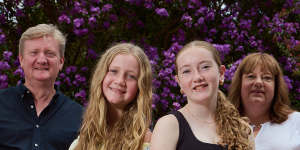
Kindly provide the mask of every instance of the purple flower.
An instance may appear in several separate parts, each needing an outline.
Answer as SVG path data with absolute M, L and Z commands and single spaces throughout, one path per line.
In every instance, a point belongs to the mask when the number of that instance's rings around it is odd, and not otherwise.
M 0 71 L 3 70 L 7 70 L 11 68 L 11 67 L 8 63 L 7 61 L 0 61 Z
M 215 16 L 214 12 L 212 11 L 211 11 L 206 15 L 206 19 L 209 20 L 214 20 Z
M 78 82 L 83 83 L 87 80 L 86 79 L 85 77 L 80 75 L 81 74 L 76 74 L 75 76 L 75 80 L 80 81 Z
M 238 46 L 236 49 L 236 51 L 242 51 L 240 52 L 244 51 L 244 47 L 242 46 Z
M 72 86 L 71 81 L 69 77 L 67 77 L 62 81 L 65 83 L 69 86 Z
M 198 18 L 197 23 L 198 25 L 202 25 L 204 23 L 204 19 L 205 18 L 202 17 Z
M 198 16 L 200 14 L 205 14 L 207 12 L 208 8 L 205 6 L 201 7 L 196 11 L 196 16 Z
M 18 9 L 17 8 L 16 15 L 18 17 L 24 17 L 25 15 L 23 11 L 24 10 Z
M 92 16 L 92 18 L 91 16 L 88 20 L 88 24 L 90 25 L 94 25 L 96 22 L 96 18 Z
M 112 5 L 110 4 L 105 4 L 102 8 L 102 12 L 106 12 L 110 11 L 110 10 L 112 7 Z
M 84 29 L 74 29 L 74 31 L 73 32 L 78 36 L 86 35 L 88 33 L 88 29 L 86 28 L 82 28 Z
M 230 68 L 225 71 L 225 80 L 230 81 L 231 81 L 238 66 L 241 62 L 243 58 L 242 58 L 240 59 L 239 59 L 230 66 Z M 225 83 L 224 86 L 225 88 Z
M 59 86 L 63 83 L 60 81 L 55 81 L 55 85 L 58 86 Z
M 65 14 L 61 15 L 58 19 L 58 21 L 61 23 L 66 22 L 68 24 L 72 23 L 71 22 L 70 18 L 66 15 Z
M 87 58 L 96 59 L 97 59 L 99 55 L 92 49 L 89 48 L 87 54 Z
M 221 61 L 224 61 L 225 55 L 229 54 L 229 53 L 231 49 L 230 47 L 232 46 L 228 44 L 221 45 L 217 44 L 213 44 L 214 47 L 219 51 L 221 59 Z
M 209 30 L 209 36 L 212 36 L 216 34 L 217 32 L 218 31 L 214 28 L 213 28 Z
M 24 72 L 22 68 L 20 67 L 18 67 L 14 72 L 13 74 L 16 76 L 18 75 L 19 76 L 22 78 L 24 77 Z
M 73 23 L 76 28 L 79 28 L 82 24 L 83 26 L 84 20 L 83 18 L 82 18 L 77 18 L 73 20 Z
M 185 22 L 185 24 L 184 22 L 185 26 L 188 26 L 186 27 L 191 28 L 192 24 L 192 17 L 187 14 L 189 13 L 185 13 L 185 15 L 184 13 L 181 19 L 181 21 Z
M 153 8 L 154 4 L 151 2 L 145 2 L 144 5 L 145 8 L 149 9 Z
M 67 76 L 63 73 L 60 73 L 59 76 L 59 78 L 63 79 L 64 78 Z
M 169 15 L 166 9 L 164 8 L 156 8 L 155 10 L 156 14 L 160 15 L 158 16 L 163 16 L 168 17 Z
M 181 108 L 181 105 L 177 102 L 173 102 L 174 109 L 177 110 Z
M 2 35 L 0 31 L 0 33 L 0 44 L 4 43 L 5 41 L 5 34 L 2 33 Z
M 3 74 L 4 75 L 0 75 L 0 82 L 6 82 L 8 79 L 7 75 Z
M 287 85 L 289 90 L 291 90 L 293 88 L 292 84 L 292 80 L 287 76 L 284 76 L 284 79 Z
M 4 61 L 5 60 L 7 61 L 10 60 L 11 55 L 12 57 L 12 52 L 10 51 L 4 51 L 3 54 Z
M 164 99 L 160 100 L 160 101 L 162 105 L 164 110 L 166 110 L 168 107 L 169 102 L 165 99 Z
M 68 74 L 73 73 L 77 71 L 77 67 L 75 66 L 70 66 L 65 69 L 66 74 Z
M 85 99 L 87 95 L 85 90 L 80 90 L 79 92 L 75 93 L 75 98 L 78 98 Z
M 80 71 L 85 72 L 87 72 L 88 71 L 88 67 L 81 67 Z
M 100 14 L 100 8 L 98 7 L 91 6 L 90 10 L 91 12 L 96 14 Z

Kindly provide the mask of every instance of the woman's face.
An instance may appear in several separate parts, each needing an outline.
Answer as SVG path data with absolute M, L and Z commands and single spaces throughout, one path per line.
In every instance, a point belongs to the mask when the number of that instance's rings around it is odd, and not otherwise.
M 223 79 L 223 77 L 225 70 L 225 66 L 218 67 L 218 66 L 213 57 L 212 52 L 204 48 L 198 47 L 191 47 L 186 49 L 178 56 L 176 61 L 177 65 L 178 75 L 176 76 L 176 80 L 180 86 L 189 101 L 192 101 L 196 103 L 201 103 L 206 100 L 210 100 L 214 98 L 216 100 L 219 83 L 219 81 Z
M 119 55 L 115 56 L 108 68 L 108 72 L 107 72 L 105 77 L 104 78 L 102 86 L 103 92 L 106 99 L 112 106 L 123 109 L 126 105 L 130 103 L 136 97 L 138 90 L 138 81 L 140 68 L 138 62 L 134 56 L 129 54 L 117 54 Z
M 245 74 L 242 75 L 241 95 L 242 99 L 243 106 L 245 110 L 246 111 L 250 109 L 259 108 L 264 107 L 264 109 L 269 110 L 270 107 L 274 96 L 275 84 L 275 78 L 271 73 L 271 72 L 267 70 L 262 68 L 259 64 L 252 72 Z M 261 107 L 256 107 L 259 106 Z

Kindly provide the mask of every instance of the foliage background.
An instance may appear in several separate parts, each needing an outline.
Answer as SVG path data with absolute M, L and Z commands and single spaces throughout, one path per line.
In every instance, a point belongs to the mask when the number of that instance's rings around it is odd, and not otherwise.
M 135 43 L 142 47 L 150 58 L 155 78 L 153 82 L 155 92 L 153 96 L 153 121 L 171 110 L 180 108 L 185 104 L 186 100 L 180 93 L 174 78 L 174 63 L 175 55 L 182 46 L 188 42 L 197 39 L 212 42 L 220 52 L 223 63 L 227 67 L 225 83 L 221 89 L 226 92 L 234 72 L 241 59 L 248 53 L 262 51 L 274 55 L 280 63 L 284 71 L 286 81 L 289 87 L 292 106 L 296 109 L 300 110 L 300 62 L 300 35 L 299 31 L 300 13 L 300 2 L 292 0 L 245 0 L 241 1 L 229 0 L 202 1 L 197 0 L 69 0 L 2 0 L 0 6 L 0 88 L 10 87 L 20 83 L 24 75 L 17 59 L 18 51 L 18 41 L 21 35 L 27 28 L 40 23 L 49 23 L 57 25 L 67 36 L 67 41 L 64 70 L 60 73 L 56 83 L 64 93 L 83 105 L 87 104 L 90 76 L 97 60 L 103 51 L 116 42 L 127 41 Z

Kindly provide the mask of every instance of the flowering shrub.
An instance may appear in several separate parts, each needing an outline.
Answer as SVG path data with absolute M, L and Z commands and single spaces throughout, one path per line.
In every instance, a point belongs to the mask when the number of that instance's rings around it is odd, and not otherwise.
M 90 77 L 94 66 L 101 53 L 113 43 L 124 41 L 132 42 L 141 46 L 149 57 L 153 68 L 154 78 L 153 83 L 154 87 L 153 104 L 154 120 L 171 110 L 181 108 L 186 102 L 185 97 L 180 94 L 178 86 L 174 79 L 175 71 L 175 55 L 186 42 L 197 39 L 211 42 L 219 50 L 223 64 L 227 67 L 225 84 L 220 88 L 226 93 L 233 75 L 242 58 L 249 53 L 258 51 L 270 53 L 275 56 L 280 63 L 284 71 L 286 81 L 290 91 L 290 97 L 294 108 L 300 109 L 300 66 L 299 59 L 300 44 L 299 39 L 300 3 L 292 0 L 243 1 L 225 0 L 208 1 L 192 0 L 99 0 L 46 0 L 42 1 L 32 0 L 2 0 L 0 4 L 0 50 L 1 54 L 0 61 L 0 88 L 5 88 L 19 83 L 25 77 L 17 59 L 18 53 L 18 41 L 22 33 L 29 27 L 41 23 L 49 23 L 57 25 L 68 37 L 66 49 L 64 70 L 59 75 L 56 83 L 64 93 L 83 105 L 87 104 Z

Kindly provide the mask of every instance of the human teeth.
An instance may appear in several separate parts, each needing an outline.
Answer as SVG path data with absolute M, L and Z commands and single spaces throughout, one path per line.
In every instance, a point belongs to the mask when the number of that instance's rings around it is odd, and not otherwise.
M 200 86 L 198 86 L 194 88 L 195 90 L 199 90 L 203 87 Z

